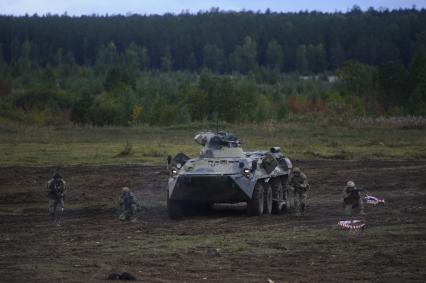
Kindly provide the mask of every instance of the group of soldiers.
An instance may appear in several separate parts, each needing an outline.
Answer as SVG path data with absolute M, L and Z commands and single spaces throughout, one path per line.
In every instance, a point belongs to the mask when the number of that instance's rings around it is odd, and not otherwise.
M 68 189 L 68 185 L 63 178 L 59 173 L 55 173 L 51 179 L 46 183 L 45 189 L 48 199 L 48 208 L 49 214 L 52 220 L 57 226 L 61 225 L 61 220 L 62 214 L 64 210 L 64 202 L 66 193 Z M 132 193 L 128 187 L 124 187 L 118 201 L 119 205 L 120 212 L 119 219 L 122 221 L 128 221 L 135 222 L 137 221 L 136 214 L 139 208 L 139 202 L 135 195 Z
M 295 167 L 289 179 L 289 180 L 286 192 L 286 201 L 287 209 L 295 211 L 297 216 L 303 215 L 305 210 L 307 199 L 308 192 L 310 187 L 308 180 L 305 174 L 297 167 Z M 365 214 L 364 209 L 363 202 L 360 193 L 363 190 L 356 188 L 354 181 L 348 181 L 345 188 L 343 190 L 343 198 L 342 196 L 344 211 L 347 216 L 351 216 L 353 209 L 358 209 L 361 216 Z
M 306 175 L 297 167 L 295 167 L 289 179 L 286 191 L 286 208 L 290 211 L 294 210 L 297 216 L 301 216 L 304 214 L 306 205 L 308 192 L 310 188 Z M 64 207 L 65 194 L 68 189 L 68 185 L 59 173 L 55 173 L 52 179 L 48 181 L 45 187 L 48 199 L 49 214 L 52 220 L 59 226 Z M 136 214 L 140 206 L 138 200 L 128 187 L 124 187 L 118 200 L 120 212 L 119 219 L 123 221 L 137 222 Z M 353 181 L 348 181 L 343 191 L 343 203 L 345 214 L 349 216 L 352 215 L 352 210 L 355 208 L 359 209 L 361 215 L 364 215 L 363 201 L 360 195 L 360 189 L 357 189 Z

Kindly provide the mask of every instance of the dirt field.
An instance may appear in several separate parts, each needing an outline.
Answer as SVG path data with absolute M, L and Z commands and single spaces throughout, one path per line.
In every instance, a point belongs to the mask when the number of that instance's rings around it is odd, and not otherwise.
M 56 168 L 36 167 L 16 167 L 0 168 L 0 273 L 2 282 L 90 282 L 103 281 L 109 273 L 127 271 L 132 273 L 142 282 L 265 282 L 269 279 L 275 282 L 361 281 L 406 282 L 425 282 L 426 275 L 426 161 L 295 161 L 309 177 L 312 188 L 306 215 L 301 219 L 287 214 L 257 217 L 247 217 L 243 206 L 218 206 L 212 214 L 196 216 L 179 221 L 168 220 L 165 204 L 165 190 L 167 177 L 160 167 L 113 166 L 61 168 L 61 172 L 72 187 L 67 196 L 63 227 L 56 227 L 48 221 L 46 199 L 40 189 Z M 348 179 L 354 179 L 358 185 L 366 186 L 372 195 L 385 198 L 387 205 L 380 207 L 366 205 L 366 217 L 367 227 L 364 232 L 356 233 L 338 229 L 336 223 L 342 218 L 341 197 L 342 187 Z M 138 223 L 122 223 L 118 221 L 115 202 L 123 185 L 130 186 L 143 202 Z

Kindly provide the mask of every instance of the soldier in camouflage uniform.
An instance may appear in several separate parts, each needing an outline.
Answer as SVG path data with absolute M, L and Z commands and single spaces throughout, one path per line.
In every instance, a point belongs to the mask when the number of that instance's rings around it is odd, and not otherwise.
M 357 208 L 359 208 L 360 214 L 363 215 L 365 214 L 364 209 L 362 198 L 361 199 L 360 192 L 361 190 L 356 188 L 355 183 L 352 181 L 348 181 L 346 186 L 343 191 L 343 202 L 345 213 L 346 215 L 351 216 L 352 214 L 352 209 Z
M 139 204 L 137 199 L 133 193 L 132 193 L 128 187 L 124 187 L 122 190 L 122 193 L 119 199 L 120 211 L 120 213 L 119 220 L 123 221 L 127 221 L 129 220 L 133 222 L 137 222 L 136 213 L 139 207 Z
M 296 215 L 300 216 L 304 214 L 307 198 L 307 193 L 309 186 L 307 178 L 305 174 L 297 167 L 295 167 L 291 176 L 290 177 L 287 189 L 287 199 L 286 197 L 287 204 L 287 208 L 294 208 L 296 212 Z
M 59 226 L 60 224 L 60 219 L 64 209 L 64 202 L 65 194 L 68 188 L 66 183 L 62 177 L 59 173 L 55 173 L 52 179 L 49 180 L 46 185 L 45 188 L 48 198 L 48 203 L 49 213 L 53 221 Z

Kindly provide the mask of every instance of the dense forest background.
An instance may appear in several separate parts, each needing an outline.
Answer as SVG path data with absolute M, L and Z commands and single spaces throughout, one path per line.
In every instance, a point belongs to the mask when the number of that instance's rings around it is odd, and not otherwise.
M 298 13 L 248 12 L 224 12 L 216 8 L 196 14 L 162 15 L 91 16 L 71 17 L 66 15 L 26 16 L 0 16 L 0 121 L 15 121 L 32 124 L 66 124 L 123 125 L 138 124 L 163 125 L 215 120 L 231 122 L 263 122 L 267 120 L 280 120 L 298 116 L 346 118 L 383 115 L 426 115 L 426 11 L 413 9 L 392 11 L 370 9 L 364 12 L 355 6 L 349 13 L 302 12 Z

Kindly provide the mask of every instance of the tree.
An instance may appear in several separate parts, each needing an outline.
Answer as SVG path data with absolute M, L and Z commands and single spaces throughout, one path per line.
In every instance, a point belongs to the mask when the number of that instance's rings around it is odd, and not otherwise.
M 3 47 L 1 43 L 0 44 L 0 68 L 3 67 L 4 64 L 6 63 L 4 58 Z
M 10 43 L 10 54 L 11 52 L 10 58 L 11 56 L 10 61 L 11 63 L 15 63 L 19 60 L 20 54 L 20 46 L 21 48 L 20 42 L 16 36 L 15 36 Z
M 415 54 L 412 60 L 410 67 L 410 87 L 412 91 L 409 98 L 408 104 L 408 108 L 411 114 L 426 115 L 426 50 L 426 32 L 422 32 L 417 35 L 417 41 Z
M 203 66 L 208 69 L 214 72 L 219 73 L 222 69 L 224 65 L 225 58 L 223 50 L 217 46 L 213 44 L 206 44 L 203 49 Z
M 24 73 L 29 71 L 31 67 L 31 60 L 30 56 L 31 52 L 31 43 L 27 40 L 26 40 L 22 43 L 20 51 L 20 56 L 18 60 L 18 64 L 20 67 L 20 68 Z
M 132 43 L 128 45 L 125 51 L 125 61 L 127 68 L 131 73 L 135 73 L 137 71 L 146 69 L 148 65 L 149 61 L 149 59 L 146 48 L 138 45 L 133 42 Z
M 322 44 L 317 44 L 319 45 L 309 45 L 306 49 L 306 56 L 308 61 L 309 69 L 315 73 L 323 72 L 326 68 L 326 54 Z
M 376 88 L 376 69 L 374 68 L 356 61 L 347 61 L 342 68 L 338 69 L 336 73 L 339 79 L 340 87 L 342 93 L 349 95 L 353 95 L 361 97 L 365 97 L 370 96 L 375 92 Z
M 186 64 L 186 68 L 190 71 L 192 72 L 196 71 L 197 65 L 197 61 L 194 53 L 192 51 L 191 54 L 190 54 Z
M 284 64 L 283 52 L 281 47 L 276 40 L 272 40 L 274 41 L 269 42 L 267 47 L 266 54 L 266 62 L 268 67 L 276 69 L 281 70 Z
M 105 90 L 110 91 L 112 90 L 125 88 L 127 85 L 131 84 L 131 79 L 127 72 L 122 69 L 115 67 L 116 68 L 111 68 L 108 72 L 106 76 L 104 86 Z
M 80 98 L 72 105 L 71 112 L 71 119 L 75 124 L 79 124 L 83 125 L 88 124 L 91 122 L 90 112 L 92 103 L 93 103 L 93 99 L 90 95 L 84 94 L 80 96 Z
M 391 106 L 404 108 L 407 103 L 409 96 L 409 92 L 406 91 L 409 89 L 408 81 L 409 83 L 409 75 L 406 69 L 402 64 L 391 63 L 383 65 L 378 68 L 378 80 L 380 88 L 380 93 L 381 99 L 384 103 L 386 108 L 389 109 Z
M 329 64 L 331 70 L 336 70 L 336 69 L 341 67 L 343 63 L 345 58 L 345 54 L 344 50 L 341 45 L 340 42 L 336 42 L 330 49 L 330 53 Z
M 189 114 L 190 112 L 190 117 L 192 121 L 201 121 L 207 117 L 208 108 L 207 101 L 207 94 L 202 90 L 195 86 L 193 86 L 185 90 L 184 98 L 182 102 L 183 105 L 181 107 L 185 106 Z
M 117 67 L 119 64 L 119 56 L 115 43 L 111 41 L 106 45 L 102 45 L 99 49 L 97 53 L 96 64 L 97 67 L 104 71 L 106 71 L 110 68 Z
M 246 36 L 243 45 L 237 46 L 235 50 L 231 55 L 230 61 L 233 69 L 242 73 L 246 73 L 255 70 L 257 67 L 257 51 L 256 42 L 254 42 L 250 36 Z
M 132 42 L 126 49 L 125 52 L 125 61 L 126 67 L 129 71 L 129 72 L 133 74 L 139 71 L 140 62 L 139 61 L 139 54 L 138 50 L 139 48 L 136 44 Z
M 322 44 L 328 60 L 326 66 L 332 68 L 339 68 L 343 59 L 355 59 L 369 65 L 398 62 L 408 65 L 413 57 L 416 41 L 415 34 L 426 29 L 425 13 L 421 10 L 412 9 L 368 11 L 364 12 L 356 7 L 351 11 L 344 13 L 319 13 L 315 12 L 287 13 L 254 13 L 247 11 L 232 13 L 217 11 L 213 13 L 202 12 L 195 15 L 187 14 L 155 16 L 135 15 L 124 17 L 119 15 L 106 17 L 92 16 L 79 17 L 37 16 L 14 17 L 10 16 L 0 16 L 0 41 L 3 45 L 5 61 L 12 64 L 18 61 L 22 44 L 28 39 L 31 43 L 31 55 L 32 67 L 38 63 L 43 66 L 51 60 L 52 54 L 61 47 L 65 53 L 70 51 L 78 64 L 87 66 L 96 64 L 100 47 L 107 48 L 112 41 L 118 54 L 124 55 L 126 49 L 133 41 L 140 46 L 144 45 L 149 56 L 151 69 L 160 69 L 166 46 L 172 47 L 172 69 L 187 70 L 194 67 L 188 61 L 193 53 L 197 62 L 197 68 L 202 65 L 216 72 L 217 68 L 205 60 L 204 47 L 208 45 L 217 45 L 224 55 L 220 72 L 238 70 L 234 65 L 232 69 L 225 69 L 224 65 L 239 45 L 244 46 L 244 37 L 249 36 L 257 47 L 256 64 L 267 66 L 275 62 L 267 59 L 269 42 L 276 40 L 281 45 L 286 71 L 296 71 L 296 55 L 299 45 L 314 46 Z M 238 56 L 231 56 L 235 60 Z
M 408 108 L 409 112 L 413 115 L 420 115 L 425 116 L 426 114 L 426 83 L 422 83 L 418 85 L 417 85 L 413 92 L 410 95 L 408 102 Z
M 62 48 L 58 48 L 55 54 L 54 53 L 53 62 L 56 66 L 61 66 L 63 63 L 63 50 Z
M 171 48 L 167 47 L 164 52 L 163 56 L 161 58 L 161 69 L 166 72 L 167 72 L 171 71 L 173 64 L 172 58 L 171 54 L 170 49 Z
M 426 48 L 424 49 L 418 49 L 412 60 L 411 67 L 410 65 L 411 79 L 411 85 L 412 89 L 416 88 L 418 86 L 417 85 L 426 83 Z
M 308 62 L 306 52 L 306 46 L 304 45 L 299 45 L 296 52 L 296 68 L 299 73 L 303 74 L 307 72 L 308 70 Z

